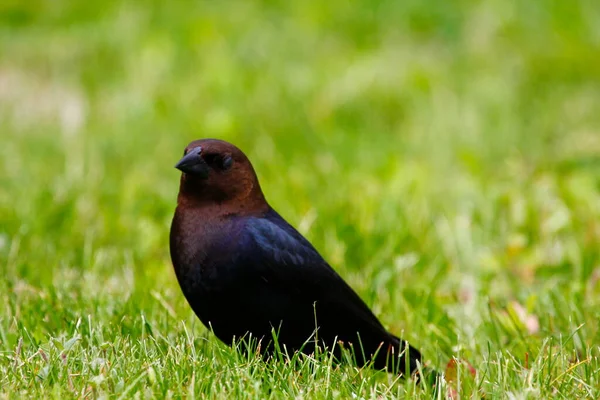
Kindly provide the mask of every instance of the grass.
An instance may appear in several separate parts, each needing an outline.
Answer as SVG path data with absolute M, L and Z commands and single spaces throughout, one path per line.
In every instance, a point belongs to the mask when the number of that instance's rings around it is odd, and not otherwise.
M 600 115 L 600 30 L 598 9 L 593 1 L 481 2 L 360 1 L 356 2 L 140 2 L 10 1 L 0 4 L 0 272 L 0 394 L 2 398 L 443 398 L 450 385 L 465 399 L 485 393 L 487 398 L 600 398 Z M 263 362 L 224 346 L 197 321 L 176 284 L 168 253 L 168 231 L 178 186 L 178 175 L 173 166 L 190 140 L 203 137 L 220 137 L 241 146 L 253 161 L 269 202 L 308 237 L 389 328 L 422 350 L 428 364 L 442 370 L 454 358 L 468 360 L 478 371 L 473 378 L 462 367 L 447 376 L 456 380 L 437 393 L 412 381 L 349 366 L 333 367 L 327 355 Z

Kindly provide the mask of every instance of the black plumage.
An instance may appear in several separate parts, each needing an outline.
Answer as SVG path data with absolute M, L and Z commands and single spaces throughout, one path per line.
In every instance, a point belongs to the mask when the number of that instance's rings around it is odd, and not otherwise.
M 272 331 L 276 332 L 280 347 L 290 351 L 314 352 L 315 342 L 329 349 L 339 358 L 340 342 L 346 348 L 351 348 L 359 366 L 372 361 L 375 368 L 404 373 L 406 367 L 413 372 L 421 358 L 420 353 L 386 330 L 369 308 L 305 238 L 267 204 L 252 165 L 241 151 L 229 143 L 212 139 L 191 142 L 177 167 L 183 171 L 177 207 L 171 228 L 170 245 L 171 255 L 177 278 L 187 300 L 204 325 L 211 328 L 219 339 L 229 344 L 236 338 L 251 337 L 262 340 L 260 349 L 267 354 L 272 350 Z

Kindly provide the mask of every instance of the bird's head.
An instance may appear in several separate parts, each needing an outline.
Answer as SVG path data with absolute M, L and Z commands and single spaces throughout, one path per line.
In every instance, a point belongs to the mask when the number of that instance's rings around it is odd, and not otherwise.
M 183 158 L 174 166 L 182 172 L 178 202 L 197 206 L 216 204 L 223 206 L 228 205 L 250 210 L 258 207 L 262 204 L 266 205 L 254 168 L 244 153 L 235 146 L 225 141 L 214 139 L 203 139 L 191 142 L 185 149 Z

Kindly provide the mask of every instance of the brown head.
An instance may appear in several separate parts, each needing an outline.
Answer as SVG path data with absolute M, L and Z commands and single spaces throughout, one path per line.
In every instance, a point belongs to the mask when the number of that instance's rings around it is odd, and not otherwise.
M 204 139 L 191 142 L 185 149 L 183 158 L 174 166 L 182 172 L 178 201 L 178 205 L 192 207 L 217 206 L 227 213 L 250 212 L 248 213 L 265 211 L 268 207 L 261 189 L 254 169 L 245 154 L 235 146 L 225 141 L 214 139 Z

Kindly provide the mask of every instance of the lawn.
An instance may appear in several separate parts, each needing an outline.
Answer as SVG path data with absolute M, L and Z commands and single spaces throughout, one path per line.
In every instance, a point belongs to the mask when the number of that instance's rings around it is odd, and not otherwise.
M 287 2 L 29 1 L 8 0 L 0 4 L 0 274 L 0 398 L 418 398 L 444 398 L 451 387 L 463 398 L 600 398 L 600 11 L 593 0 L 559 1 L 371 1 Z M 179 172 L 173 168 L 188 141 L 207 136 L 236 143 L 252 160 L 269 203 L 310 240 L 391 330 L 421 349 L 428 365 L 443 371 L 452 359 L 468 360 L 478 372 L 473 378 L 464 367 L 450 371 L 438 392 L 421 384 L 372 371 L 333 365 L 327 355 L 263 361 L 224 346 L 196 319 L 177 285 L 168 253 L 168 232 L 178 189 Z

